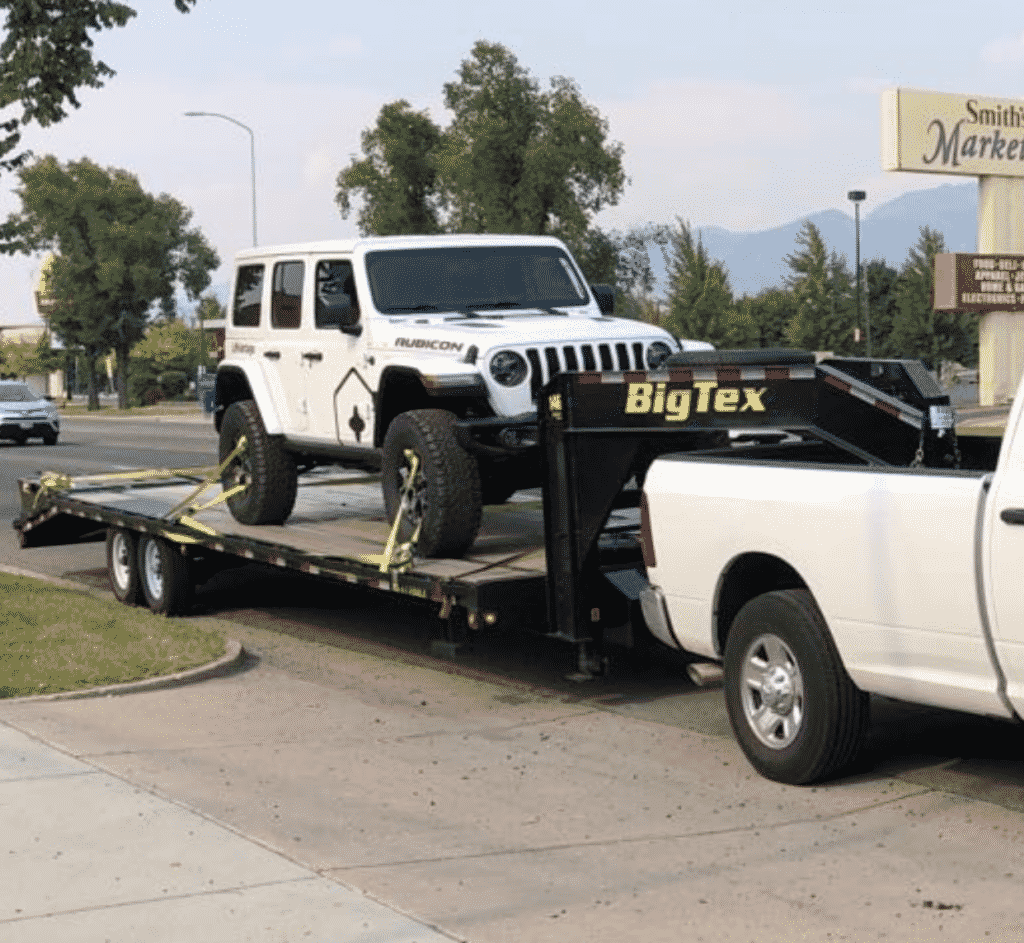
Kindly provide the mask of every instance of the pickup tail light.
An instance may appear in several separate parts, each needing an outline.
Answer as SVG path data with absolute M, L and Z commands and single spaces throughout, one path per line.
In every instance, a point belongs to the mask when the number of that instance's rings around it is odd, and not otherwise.
M 649 508 L 646 493 L 642 491 L 640 503 L 641 520 L 640 527 L 640 537 L 643 559 L 646 569 L 656 568 L 656 560 L 650 520 Z

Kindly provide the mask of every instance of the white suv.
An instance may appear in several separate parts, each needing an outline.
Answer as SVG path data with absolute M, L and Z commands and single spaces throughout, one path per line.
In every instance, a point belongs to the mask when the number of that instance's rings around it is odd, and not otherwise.
M 248 485 L 228 501 L 234 516 L 243 523 L 278 523 L 288 518 L 295 500 L 297 472 L 323 463 L 380 470 L 387 514 L 403 513 L 401 540 L 417 534 L 417 552 L 429 556 L 462 556 L 476 537 L 483 504 L 503 502 L 514 490 L 539 484 L 539 455 L 535 432 L 537 392 L 557 371 L 610 371 L 654 368 L 681 346 L 670 334 L 650 324 L 608 317 L 614 300 L 610 289 L 587 285 L 565 246 L 555 238 L 483 235 L 371 238 L 252 249 L 238 252 L 222 362 L 217 373 L 215 418 L 223 461 L 244 433 L 249 447 L 225 473 L 225 485 Z M 711 349 L 707 343 L 683 341 L 681 349 Z
M 57 441 L 60 429 L 60 419 L 56 406 L 47 398 L 36 394 L 25 382 L 0 380 L 0 438 L 10 439 L 19 445 L 34 437 L 41 438 L 44 444 L 53 446 Z

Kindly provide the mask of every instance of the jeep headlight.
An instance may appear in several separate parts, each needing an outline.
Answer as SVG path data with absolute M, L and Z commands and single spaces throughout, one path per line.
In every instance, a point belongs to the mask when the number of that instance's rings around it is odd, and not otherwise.
M 648 369 L 658 369 L 662 364 L 672 352 L 668 344 L 661 341 L 657 341 L 648 346 L 646 358 Z
M 490 360 L 490 372 L 495 381 L 504 386 L 513 387 L 523 382 L 528 372 L 528 366 L 526 361 L 521 355 L 514 351 L 504 350 L 496 353 Z

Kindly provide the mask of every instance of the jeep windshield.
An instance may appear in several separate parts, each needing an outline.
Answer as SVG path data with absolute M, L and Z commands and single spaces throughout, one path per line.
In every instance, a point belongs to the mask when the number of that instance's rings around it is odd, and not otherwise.
M 435 312 L 457 312 L 469 316 L 479 311 L 500 314 L 506 311 L 582 306 L 590 301 L 583 281 L 566 253 L 556 246 L 469 246 L 375 251 L 365 254 L 365 264 L 374 304 L 378 311 L 388 314 Z

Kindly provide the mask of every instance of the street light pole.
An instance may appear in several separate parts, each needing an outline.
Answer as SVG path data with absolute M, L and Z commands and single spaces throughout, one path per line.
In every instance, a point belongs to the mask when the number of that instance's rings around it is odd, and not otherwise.
M 217 117 L 232 123 L 248 132 L 250 137 L 251 167 L 252 209 L 252 231 L 253 247 L 257 246 L 256 184 L 254 134 L 251 128 L 231 117 L 218 113 L 191 111 L 184 114 L 190 117 Z
M 866 192 L 861 190 L 848 191 L 848 198 L 855 204 L 856 257 L 856 286 L 855 293 L 857 317 L 859 323 L 862 315 L 861 299 L 860 237 L 859 205 L 866 197 Z M 868 311 L 865 322 L 866 356 L 870 358 L 872 353 L 871 345 L 870 315 Z

